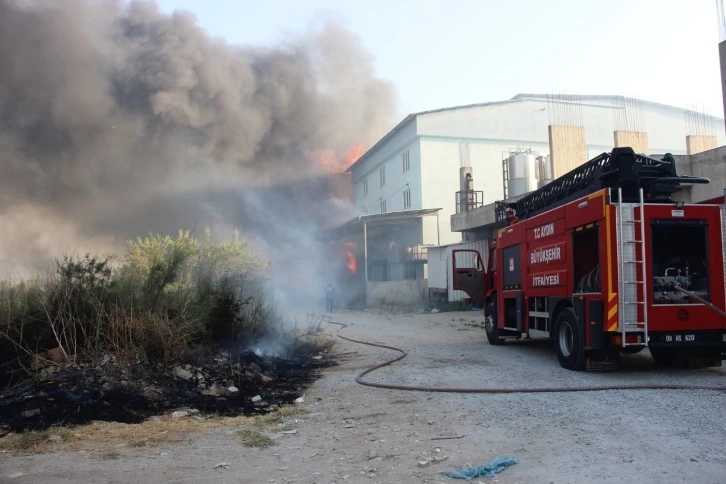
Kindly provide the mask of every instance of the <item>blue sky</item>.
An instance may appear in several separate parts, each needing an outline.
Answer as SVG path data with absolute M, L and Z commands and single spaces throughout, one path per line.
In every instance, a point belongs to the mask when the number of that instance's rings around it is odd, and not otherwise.
M 157 0 L 166 13 L 181 9 L 195 13 L 200 24 L 211 36 L 223 38 L 234 44 L 270 45 L 279 42 L 287 32 L 301 32 L 319 15 L 336 15 L 357 35 L 374 58 L 378 75 L 393 82 L 398 90 L 401 114 L 456 105 L 507 99 L 518 93 L 575 92 L 579 94 L 619 94 L 684 107 L 697 104 L 710 114 L 723 117 L 718 51 L 718 28 L 715 2 L 711 0 L 496 0 L 398 0 L 394 1 L 268 0 Z

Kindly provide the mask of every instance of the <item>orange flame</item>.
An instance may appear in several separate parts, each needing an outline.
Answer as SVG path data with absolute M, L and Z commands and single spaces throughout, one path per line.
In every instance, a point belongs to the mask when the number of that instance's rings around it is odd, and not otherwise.
M 352 164 L 356 162 L 365 152 L 365 145 L 362 143 L 358 143 L 352 147 L 345 153 L 344 158 L 345 163 L 347 164 L 346 169 Z
M 358 143 L 346 151 L 341 158 L 334 149 L 320 149 L 309 153 L 308 156 L 325 170 L 330 173 L 342 173 L 346 171 L 348 167 L 360 158 L 365 153 L 365 145 L 362 143 Z
M 353 274 L 357 273 L 357 261 L 354 252 L 357 248 L 357 243 L 352 241 L 348 241 L 344 242 L 340 242 L 336 245 L 341 249 L 345 249 L 345 255 L 347 259 L 347 268 L 350 273 Z
M 348 259 L 347 267 L 350 272 L 350 273 L 355 274 L 357 271 L 357 263 L 356 259 L 354 255 L 351 251 L 346 251 L 346 255 Z

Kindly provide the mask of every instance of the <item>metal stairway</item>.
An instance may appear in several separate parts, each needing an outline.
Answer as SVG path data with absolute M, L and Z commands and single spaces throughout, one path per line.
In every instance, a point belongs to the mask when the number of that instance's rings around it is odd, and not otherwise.
M 622 203 L 622 188 L 617 188 L 618 199 L 616 215 L 616 226 L 618 273 L 618 327 L 621 334 L 622 347 L 648 345 L 648 323 L 646 299 L 647 295 L 647 278 L 645 260 L 644 194 L 642 188 L 639 191 L 639 203 Z M 626 342 L 626 333 L 639 333 L 637 342 Z M 643 316 L 639 321 L 639 314 Z M 636 217 L 636 207 L 638 212 Z

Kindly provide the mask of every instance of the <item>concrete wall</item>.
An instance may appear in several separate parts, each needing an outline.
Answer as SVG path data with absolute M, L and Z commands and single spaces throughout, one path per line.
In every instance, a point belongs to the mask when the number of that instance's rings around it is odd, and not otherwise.
M 613 134 L 614 136 L 614 147 L 631 147 L 637 154 L 649 154 L 648 134 L 644 132 L 615 130 Z
M 691 189 L 691 201 L 698 202 L 717 197 L 723 196 L 726 185 L 726 146 L 722 147 L 690 156 L 691 175 L 695 176 L 699 176 L 708 178 L 712 181 L 706 185 L 694 185 Z
M 695 135 L 690 135 L 686 137 L 687 154 L 691 155 L 715 149 L 718 147 L 717 136 Z
M 494 204 L 489 204 L 477 209 L 457 214 L 451 216 L 451 229 L 458 232 L 468 230 L 477 227 L 486 226 L 496 222 L 495 209 Z
M 368 282 L 368 297 L 367 306 L 395 305 L 414 305 L 421 304 L 427 301 L 428 295 L 428 289 L 427 282 L 418 280 L 417 281 L 408 280 L 404 281 Z
M 554 177 L 557 178 L 561 176 L 584 163 L 589 159 L 586 144 L 584 127 L 578 126 L 551 125 L 548 127 L 549 139 L 549 147 L 553 170 Z
M 704 177 L 710 179 L 710 184 L 685 186 L 682 191 L 674 195 L 673 199 L 689 203 L 702 201 L 723 196 L 726 188 L 726 145 L 722 147 L 693 155 L 676 156 L 677 173 L 680 175 Z

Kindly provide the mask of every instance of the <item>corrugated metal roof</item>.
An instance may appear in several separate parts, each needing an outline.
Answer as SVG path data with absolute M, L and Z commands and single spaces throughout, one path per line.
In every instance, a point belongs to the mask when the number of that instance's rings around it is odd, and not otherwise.
M 361 156 L 361 157 L 348 167 L 346 171 L 350 171 L 357 165 L 361 163 L 384 143 L 417 116 L 460 109 L 494 106 L 530 100 L 547 100 L 549 95 L 545 94 L 520 93 L 508 100 L 462 105 L 418 112 L 409 114 L 397 125 Z M 578 95 L 577 98 L 583 101 L 601 101 L 611 102 L 617 99 L 623 99 L 629 101 L 635 101 L 634 99 L 622 96 L 610 95 Z M 644 100 L 636 100 L 642 105 L 655 107 L 674 111 L 680 113 L 685 114 L 686 110 L 682 108 Z M 713 122 L 723 122 L 724 120 L 715 116 L 708 116 Z
M 363 215 L 356 217 L 345 223 L 331 230 L 330 235 L 334 237 L 339 236 L 353 232 L 357 232 L 362 230 L 364 224 L 371 227 L 395 223 L 407 220 L 411 220 L 423 217 L 436 215 L 443 208 L 434 208 L 430 209 L 422 209 L 383 213 L 379 214 Z
M 608 102 L 612 103 L 615 99 L 620 99 L 646 106 L 657 107 L 657 108 L 669 110 L 684 114 L 688 111 L 683 108 L 645 100 L 629 98 L 625 96 L 611 95 L 577 95 L 577 99 L 581 101 L 589 101 Z M 548 94 L 537 94 L 519 93 L 510 100 L 548 100 Z M 716 116 L 706 114 L 705 117 L 710 119 L 715 122 L 722 122 L 725 120 Z
M 356 165 L 363 162 L 368 156 L 374 152 L 384 143 L 407 124 L 410 121 L 416 118 L 417 116 L 465 108 L 490 106 L 499 105 L 515 102 L 522 102 L 518 99 L 513 98 L 509 100 L 471 104 L 437 109 L 418 112 L 409 114 L 403 120 L 384 136 L 374 145 L 369 149 L 357 160 L 347 168 L 346 172 L 350 172 Z

